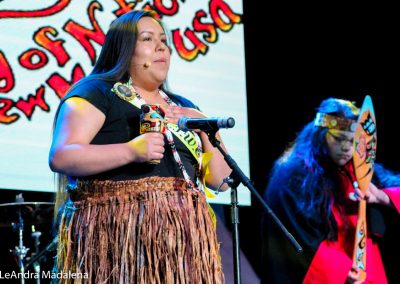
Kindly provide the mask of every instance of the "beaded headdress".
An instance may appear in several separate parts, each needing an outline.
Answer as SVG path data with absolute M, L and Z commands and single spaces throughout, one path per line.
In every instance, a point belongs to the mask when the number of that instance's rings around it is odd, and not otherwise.
M 331 129 L 335 129 L 338 130 L 355 132 L 357 126 L 357 122 L 355 120 L 336 116 L 320 112 L 318 112 L 315 119 L 314 124 L 315 126 L 324 127 Z

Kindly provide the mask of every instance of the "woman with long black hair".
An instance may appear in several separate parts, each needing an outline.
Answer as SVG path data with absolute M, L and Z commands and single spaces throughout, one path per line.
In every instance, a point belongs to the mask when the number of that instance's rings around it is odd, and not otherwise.
M 372 182 L 364 195 L 355 185 L 355 177 L 352 158 L 353 148 L 353 138 L 359 110 L 352 102 L 329 97 L 320 104 L 315 120 L 305 126 L 292 144 L 275 163 L 265 193 L 265 199 L 286 227 L 300 243 L 304 250 L 303 255 L 297 255 L 294 249 L 288 244 L 272 222 L 267 218 L 265 219 L 263 252 L 264 268 L 263 283 L 362 283 L 356 280 L 360 272 L 356 267 L 352 267 L 352 259 L 358 207 L 357 200 L 365 198 L 369 204 L 367 246 L 367 277 L 364 283 L 387 283 L 387 277 L 381 251 L 378 246 L 378 240 L 385 235 L 384 224 L 396 220 L 396 224 L 400 223 L 399 213 L 400 209 L 400 176 L 384 169 L 380 164 L 375 164 L 375 172 Z
M 95 283 L 223 283 L 224 279 L 215 228 L 204 193 L 205 183 L 216 189 L 230 172 L 222 156 L 209 142 L 206 133 L 189 131 L 183 134 L 175 125 L 181 116 L 201 118 L 205 117 L 192 102 L 166 91 L 165 84 L 170 62 L 170 53 L 166 31 L 154 13 L 143 11 L 130 11 L 112 22 L 100 54 L 92 73 L 73 86 L 62 101 L 57 112 L 53 141 L 49 159 L 51 169 L 67 177 L 66 187 L 61 186 L 58 195 L 59 212 L 58 247 L 56 270 L 61 275 L 72 273 L 84 282 Z M 165 112 L 165 129 L 164 133 L 150 132 L 140 134 L 141 107 L 145 104 L 159 105 Z M 211 174 L 205 175 L 205 152 L 211 152 L 212 156 L 208 163 Z

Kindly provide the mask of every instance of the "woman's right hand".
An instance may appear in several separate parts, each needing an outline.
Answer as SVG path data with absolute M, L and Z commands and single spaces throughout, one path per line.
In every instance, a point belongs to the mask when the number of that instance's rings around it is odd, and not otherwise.
M 152 160 L 159 160 L 163 158 L 165 150 L 164 145 L 164 136 L 162 133 L 154 132 L 148 132 L 150 133 L 145 133 L 139 136 L 128 142 L 128 144 L 132 150 L 133 156 L 133 162 L 146 162 Z

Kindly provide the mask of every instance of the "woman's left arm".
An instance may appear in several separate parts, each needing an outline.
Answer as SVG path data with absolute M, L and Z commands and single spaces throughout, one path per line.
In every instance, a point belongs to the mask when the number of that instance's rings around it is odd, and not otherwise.
M 217 148 L 214 147 L 210 142 L 206 133 L 202 131 L 198 133 L 201 139 L 203 147 L 203 152 L 208 152 L 212 153 L 212 158 L 209 164 L 209 168 L 211 175 L 206 176 L 206 184 L 216 190 L 219 187 L 225 177 L 229 176 L 232 170 L 230 168 L 226 163 L 222 155 Z M 177 123 L 180 117 L 185 116 L 193 118 L 206 118 L 206 116 L 201 112 L 193 108 L 184 107 L 178 106 L 170 106 L 166 111 L 166 117 L 168 121 L 173 123 Z M 226 151 L 227 151 L 218 132 L 217 132 L 216 137 L 221 143 L 221 147 Z M 225 183 L 220 189 L 224 191 L 229 188 Z

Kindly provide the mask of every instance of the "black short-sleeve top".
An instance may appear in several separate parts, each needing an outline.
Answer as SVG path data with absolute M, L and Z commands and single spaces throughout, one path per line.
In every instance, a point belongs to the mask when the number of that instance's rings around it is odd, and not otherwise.
M 96 79 L 88 80 L 72 89 L 68 96 L 63 99 L 63 101 L 71 97 L 80 97 L 86 100 L 106 115 L 105 121 L 100 130 L 91 142 L 91 144 L 100 145 L 107 144 L 124 143 L 129 141 L 140 135 L 140 110 L 129 102 L 125 101 L 120 98 L 111 90 L 115 82 Z M 128 180 L 137 179 L 150 176 L 171 177 L 184 177 L 175 160 L 171 149 L 165 137 L 165 150 L 164 157 L 159 164 L 139 163 L 134 162 L 121 167 L 98 174 L 79 178 L 83 180 Z M 195 181 L 195 166 L 197 166 L 197 161 L 183 143 L 178 138 L 174 137 L 175 145 L 185 168 L 190 177 Z M 174 102 L 179 105 L 197 108 L 193 103 L 182 97 L 174 95 L 168 95 Z

